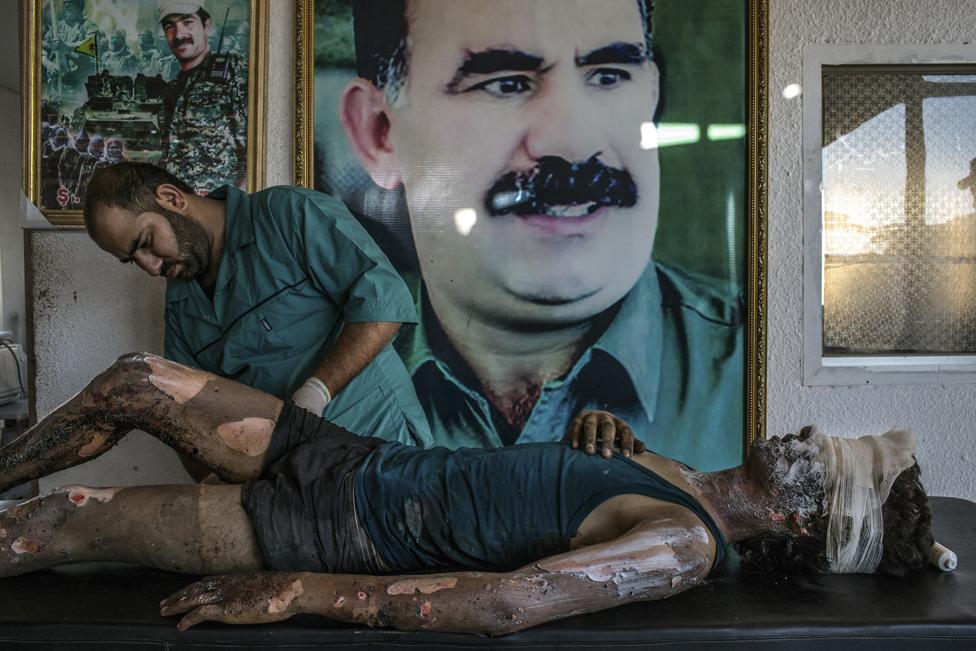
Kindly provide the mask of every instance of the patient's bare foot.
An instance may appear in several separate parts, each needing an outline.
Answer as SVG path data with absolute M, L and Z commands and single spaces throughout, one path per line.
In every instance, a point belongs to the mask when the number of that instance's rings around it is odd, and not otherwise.
M 0 578 L 23 574 L 78 559 L 72 558 L 77 546 L 73 536 L 65 530 L 64 526 L 79 510 L 91 501 L 107 501 L 113 496 L 116 489 L 97 489 L 71 485 L 44 497 L 38 497 L 0 513 Z

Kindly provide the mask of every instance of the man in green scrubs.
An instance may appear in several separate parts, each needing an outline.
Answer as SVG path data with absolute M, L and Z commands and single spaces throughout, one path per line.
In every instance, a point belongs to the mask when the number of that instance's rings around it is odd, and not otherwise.
M 411 295 L 390 262 L 341 202 L 323 193 L 292 187 L 274 187 L 251 195 L 227 185 L 205 196 L 195 195 L 186 183 L 160 168 L 144 163 L 126 163 L 100 169 L 88 187 L 84 214 L 89 233 L 98 246 L 126 263 L 134 262 L 149 274 L 167 278 L 165 351 L 167 358 L 230 378 L 283 398 L 291 398 L 296 404 L 354 432 L 425 447 L 434 443 L 407 370 L 389 343 L 403 323 L 416 323 L 416 312 Z

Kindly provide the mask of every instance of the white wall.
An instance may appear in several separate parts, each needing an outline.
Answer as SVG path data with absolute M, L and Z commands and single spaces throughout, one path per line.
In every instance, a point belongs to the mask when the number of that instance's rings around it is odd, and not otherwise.
M 781 90 L 789 84 L 802 82 L 802 47 L 811 44 L 961 44 L 976 38 L 976 3 L 972 0 L 817 0 L 770 0 L 769 233 L 768 359 L 767 430 L 770 435 L 796 431 L 802 424 L 817 423 L 828 433 L 851 435 L 882 432 L 893 426 L 912 428 L 920 440 L 919 459 L 928 492 L 976 499 L 976 385 L 870 385 L 851 387 L 805 387 L 802 383 L 803 246 L 802 239 L 802 98 L 784 99 Z
M 895 425 L 913 428 L 921 439 L 920 457 L 930 493 L 976 498 L 976 465 L 971 442 L 976 431 L 976 386 L 937 386 L 803 387 L 801 357 L 802 344 L 801 99 L 784 100 L 779 92 L 785 85 L 801 82 L 803 43 L 960 43 L 976 37 L 976 0 L 948 0 L 932 3 L 921 0 L 770 0 L 769 260 L 768 393 L 767 430 L 772 434 L 796 431 L 802 424 L 815 423 L 836 434 L 876 433 Z M 38 232 L 33 237 L 33 254 L 38 414 L 47 413 L 125 350 L 161 348 L 162 288 L 136 272 L 120 273 L 119 265 L 99 252 L 82 233 Z M 271 4 L 267 184 L 290 183 L 293 171 L 293 51 L 292 3 L 279 0 Z M 158 476 L 185 477 L 165 451 L 148 439 L 111 452 L 83 472 L 67 473 L 56 482 L 83 480 L 96 483 L 161 480 Z M 167 457 L 165 466 L 155 461 Z
M 20 225 L 21 165 L 21 133 L 18 119 L 20 108 L 20 57 L 18 35 L 19 24 L 16 4 L 10 2 L 9 15 L 3 15 L 6 20 L 0 21 L 0 115 L 8 117 L 0 122 L 0 141 L 6 145 L 0 149 L 0 330 L 13 330 L 16 342 L 25 344 L 28 329 L 25 296 L 24 247 L 23 235 Z

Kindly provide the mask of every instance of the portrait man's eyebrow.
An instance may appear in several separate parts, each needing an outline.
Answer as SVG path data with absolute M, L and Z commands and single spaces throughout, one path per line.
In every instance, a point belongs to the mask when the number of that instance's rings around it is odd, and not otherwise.
M 480 51 L 468 51 L 453 77 L 446 87 L 449 92 L 458 92 L 458 85 L 467 77 L 493 74 L 501 72 L 534 72 L 543 70 L 544 57 L 517 49 L 499 48 L 488 48 Z
M 506 71 L 519 71 L 530 72 L 544 69 L 545 60 L 543 56 L 516 49 L 498 48 L 488 48 L 484 50 L 468 52 L 451 83 L 452 87 L 466 76 L 485 75 Z M 579 67 L 606 64 L 624 64 L 639 65 L 649 59 L 647 47 L 642 43 L 615 42 L 586 52 L 575 57 L 575 64 Z
M 581 55 L 577 55 L 575 59 L 577 67 L 608 64 L 637 65 L 644 63 L 650 58 L 646 45 L 641 43 L 615 42 L 595 49 Z

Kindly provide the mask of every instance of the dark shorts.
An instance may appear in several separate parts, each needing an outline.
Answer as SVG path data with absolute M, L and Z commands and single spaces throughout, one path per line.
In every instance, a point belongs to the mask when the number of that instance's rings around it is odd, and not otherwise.
M 250 519 L 267 569 L 278 571 L 300 571 L 377 574 L 387 572 L 387 567 L 376 553 L 356 513 L 354 482 L 357 470 L 369 452 L 386 442 L 380 438 L 358 436 L 286 401 L 276 424 L 260 479 L 244 483 L 242 490 L 242 504 Z

